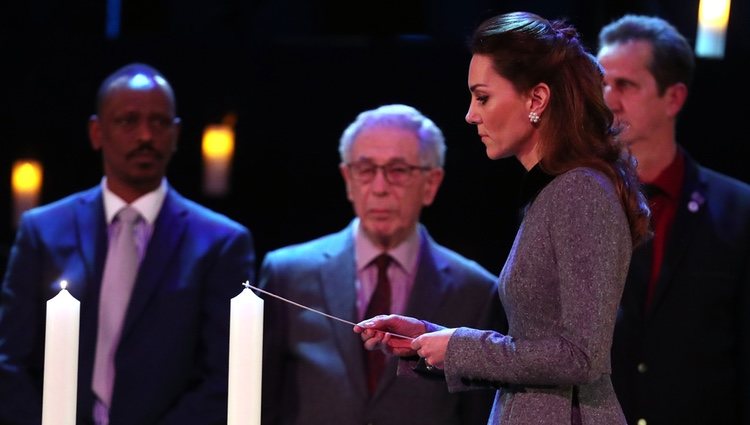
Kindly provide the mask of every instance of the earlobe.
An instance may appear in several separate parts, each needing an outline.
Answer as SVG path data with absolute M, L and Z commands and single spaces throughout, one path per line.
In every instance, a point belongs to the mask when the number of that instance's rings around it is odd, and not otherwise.
M 687 86 L 683 83 L 677 83 L 667 88 L 665 95 L 668 100 L 668 105 L 669 111 L 670 116 L 676 116 L 680 112 L 683 107 L 685 103 L 687 98 L 688 92 Z
M 429 171 L 430 174 L 428 175 L 426 185 L 426 189 L 424 193 L 423 202 L 423 206 L 428 206 L 432 204 L 436 196 L 444 177 L 444 170 L 441 168 L 436 168 Z
M 347 168 L 345 164 L 341 163 L 339 166 L 339 169 L 345 184 L 346 194 L 347 194 L 347 198 L 349 201 L 353 201 L 352 196 L 352 192 Z
M 98 117 L 96 115 L 92 115 L 89 119 L 88 126 L 88 130 L 91 147 L 96 151 L 101 150 L 101 127 L 98 121 Z

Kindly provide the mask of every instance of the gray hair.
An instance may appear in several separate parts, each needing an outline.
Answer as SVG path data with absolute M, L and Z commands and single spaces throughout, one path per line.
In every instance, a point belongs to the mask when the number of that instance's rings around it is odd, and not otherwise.
M 351 159 L 352 144 L 359 134 L 365 129 L 375 127 L 394 127 L 411 131 L 419 138 L 419 154 L 422 165 L 433 167 L 442 167 L 444 163 L 446 147 L 442 131 L 436 126 L 434 122 L 425 116 L 419 111 L 411 106 L 400 104 L 382 105 L 375 109 L 365 111 L 360 113 L 355 120 L 344 131 L 340 139 L 339 148 L 342 163 L 348 163 Z

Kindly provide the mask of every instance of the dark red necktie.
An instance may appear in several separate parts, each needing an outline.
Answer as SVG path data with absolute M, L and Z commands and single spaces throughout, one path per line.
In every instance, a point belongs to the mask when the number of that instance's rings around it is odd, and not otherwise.
M 383 314 L 390 314 L 391 300 L 391 287 L 387 272 L 388 267 L 391 261 L 391 257 L 387 254 L 381 254 L 373 261 L 377 268 L 377 282 L 375 290 L 372 295 L 365 314 L 365 318 L 369 318 Z M 367 381 L 369 393 L 373 394 L 385 366 L 385 355 L 381 350 L 375 351 L 366 351 L 366 357 Z

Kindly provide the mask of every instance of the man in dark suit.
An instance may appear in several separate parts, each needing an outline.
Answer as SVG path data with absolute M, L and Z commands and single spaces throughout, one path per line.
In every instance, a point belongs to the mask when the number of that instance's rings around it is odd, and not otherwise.
M 479 265 L 436 243 L 418 221 L 422 208 L 431 204 L 443 179 L 444 139 L 440 128 L 414 108 L 404 105 L 387 105 L 361 113 L 344 132 L 340 140 L 341 172 L 357 217 L 343 230 L 308 242 L 279 249 L 266 254 L 261 268 L 259 285 L 268 290 L 336 317 L 356 322 L 370 314 L 371 298 L 379 298 L 382 277 L 391 290 L 385 297 L 386 308 L 379 313 L 406 313 L 460 326 L 502 329 L 506 326 L 493 276 Z M 352 424 L 416 425 L 423 424 L 477 425 L 486 423 L 492 402 L 492 390 L 449 395 L 442 380 L 404 379 L 396 376 L 397 358 L 386 359 L 382 374 L 367 372 L 374 360 L 366 358 L 361 342 L 350 326 L 274 299 L 265 301 L 263 424 L 347 425 Z M 389 257 L 381 277 L 376 263 L 383 252 Z
M 171 86 L 157 70 L 145 64 L 132 64 L 115 71 L 100 85 L 96 114 L 90 118 L 89 133 L 92 147 L 102 152 L 104 177 L 98 186 L 27 212 L 21 220 L 0 294 L 0 425 L 39 425 L 41 418 L 46 301 L 58 293 L 60 279 L 68 280 L 70 293 L 81 302 L 77 415 L 77 424 L 146 425 L 226 424 L 230 299 L 241 291 L 241 283 L 254 275 L 254 249 L 250 230 L 179 195 L 166 181 L 165 172 L 177 144 L 179 125 Z M 116 297 L 106 283 L 109 268 L 118 264 L 107 244 L 117 234 L 131 237 L 135 244 L 137 276 L 131 277 L 132 289 Z M 121 210 L 129 207 L 137 212 L 135 228 L 125 233 Z M 110 329 L 116 337 L 103 345 L 105 333 L 116 310 L 124 311 L 120 324 Z
M 613 384 L 629 423 L 633 425 L 750 424 L 750 187 L 744 183 L 701 166 L 676 143 L 676 119 L 686 100 L 694 66 L 692 48 L 674 27 L 660 18 L 629 15 L 601 29 L 598 57 L 605 71 L 605 100 L 623 127 L 620 138 L 629 145 L 637 159 L 639 178 L 645 185 L 652 209 L 653 240 L 634 253 L 616 324 L 613 345 Z

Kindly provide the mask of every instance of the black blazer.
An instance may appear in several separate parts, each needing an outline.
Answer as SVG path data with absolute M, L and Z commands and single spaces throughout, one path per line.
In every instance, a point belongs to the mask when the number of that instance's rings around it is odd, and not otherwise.
M 644 311 L 645 292 L 650 270 L 649 245 L 638 248 L 634 254 L 617 319 L 613 344 L 613 384 L 629 423 L 634 425 L 643 417 L 649 425 L 750 424 L 750 186 L 744 183 L 700 166 L 686 154 L 685 176 L 676 217 L 668 237 L 664 259 L 653 302 L 648 311 Z

